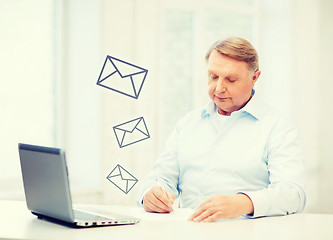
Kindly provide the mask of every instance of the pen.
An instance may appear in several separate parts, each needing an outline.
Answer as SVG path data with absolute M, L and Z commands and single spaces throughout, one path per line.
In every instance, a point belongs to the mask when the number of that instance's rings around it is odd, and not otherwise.
M 160 179 L 156 178 L 156 182 L 157 184 L 161 189 L 164 195 L 169 199 L 168 195 L 166 193 L 160 181 Z M 173 211 L 171 204 L 167 204 L 169 208 Z

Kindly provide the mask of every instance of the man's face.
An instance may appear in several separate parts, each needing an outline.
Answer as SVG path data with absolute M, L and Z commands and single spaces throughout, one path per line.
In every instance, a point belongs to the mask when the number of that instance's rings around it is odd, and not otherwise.
M 230 115 L 234 111 L 241 109 L 249 100 L 251 96 L 251 92 L 260 74 L 259 70 L 253 73 L 253 71 L 249 70 L 247 63 L 243 61 L 239 61 L 221 54 L 217 51 L 213 49 L 208 60 L 208 79 L 209 95 L 210 97 L 218 107 L 218 112 L 223 115 Z

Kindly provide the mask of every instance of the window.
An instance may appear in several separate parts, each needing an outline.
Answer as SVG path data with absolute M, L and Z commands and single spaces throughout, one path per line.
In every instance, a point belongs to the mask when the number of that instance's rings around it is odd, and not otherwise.
M 0 30 L 0 77 L 1 81 L 0 94 L 0 107 L 1 111 L 0 124 L 1 168 L 0 181 L 1 193 L 0 197 L 15 197 L 22 194 L 22 184 L 19 180 L 21 175 L 18 154 L 18 143 L 23 142 L 37 144 L 46 144 L 50 145 L 54 144 L 55 137 L 54 130 L 54 118 L 53 71 L 53 1 L 49 0 L 1 0 L 0 21 L 2 26 Z
M 79 193 L 92 189 L 97 189 L 100 182 L 100 134 L 99 90 L 95 85 L 98 75 L 99 67 L 100 34 L 98 29 L 100 13 L 100 4 L 96 1 L 92 0 L 80 5 L 73 1 L 35 0 L 2 0 L 0 11 L 0 21 L 3 27 L 0 28 L 0 76 L 1 80 L 0 97 L 0 106 L 1 110 L 0 127 L 1 136 L 0 140 L 1 152 L 0 197 L 10 199 L 23 198 L 23 189 L 18 152 L 18 143 L 21 142 L 39 145 L 61 147 L 65 149 L 69 171 L 71 187 L 74 197 Z M 85 18 L 88 13 L 90 18 Z

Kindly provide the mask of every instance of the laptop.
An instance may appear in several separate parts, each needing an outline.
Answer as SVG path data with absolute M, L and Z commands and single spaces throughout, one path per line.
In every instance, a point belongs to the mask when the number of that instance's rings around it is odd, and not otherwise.
M 39 218 L 76 227 L 89 227 L 115 225 L 133 224 L 138 223 L 140 219 L 108 212 L 102 214 L 100 209 L 95 213 L 81 209 L 73 209 L 72 206 L 67 167 L 64 150 L 57 148 L 53 148 L 19 143 L 19 153 L 22 173 L 26 200 L 27 206 L 30 211 Z

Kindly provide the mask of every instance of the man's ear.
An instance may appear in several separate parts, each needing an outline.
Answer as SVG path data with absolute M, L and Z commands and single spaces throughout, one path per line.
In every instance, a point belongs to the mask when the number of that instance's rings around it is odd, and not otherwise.
M 257 72 L 256 70 L 252 77 L 252 81 L 254 85 L 255 84 L 261 74 L 261 70 L 257 70 Z

